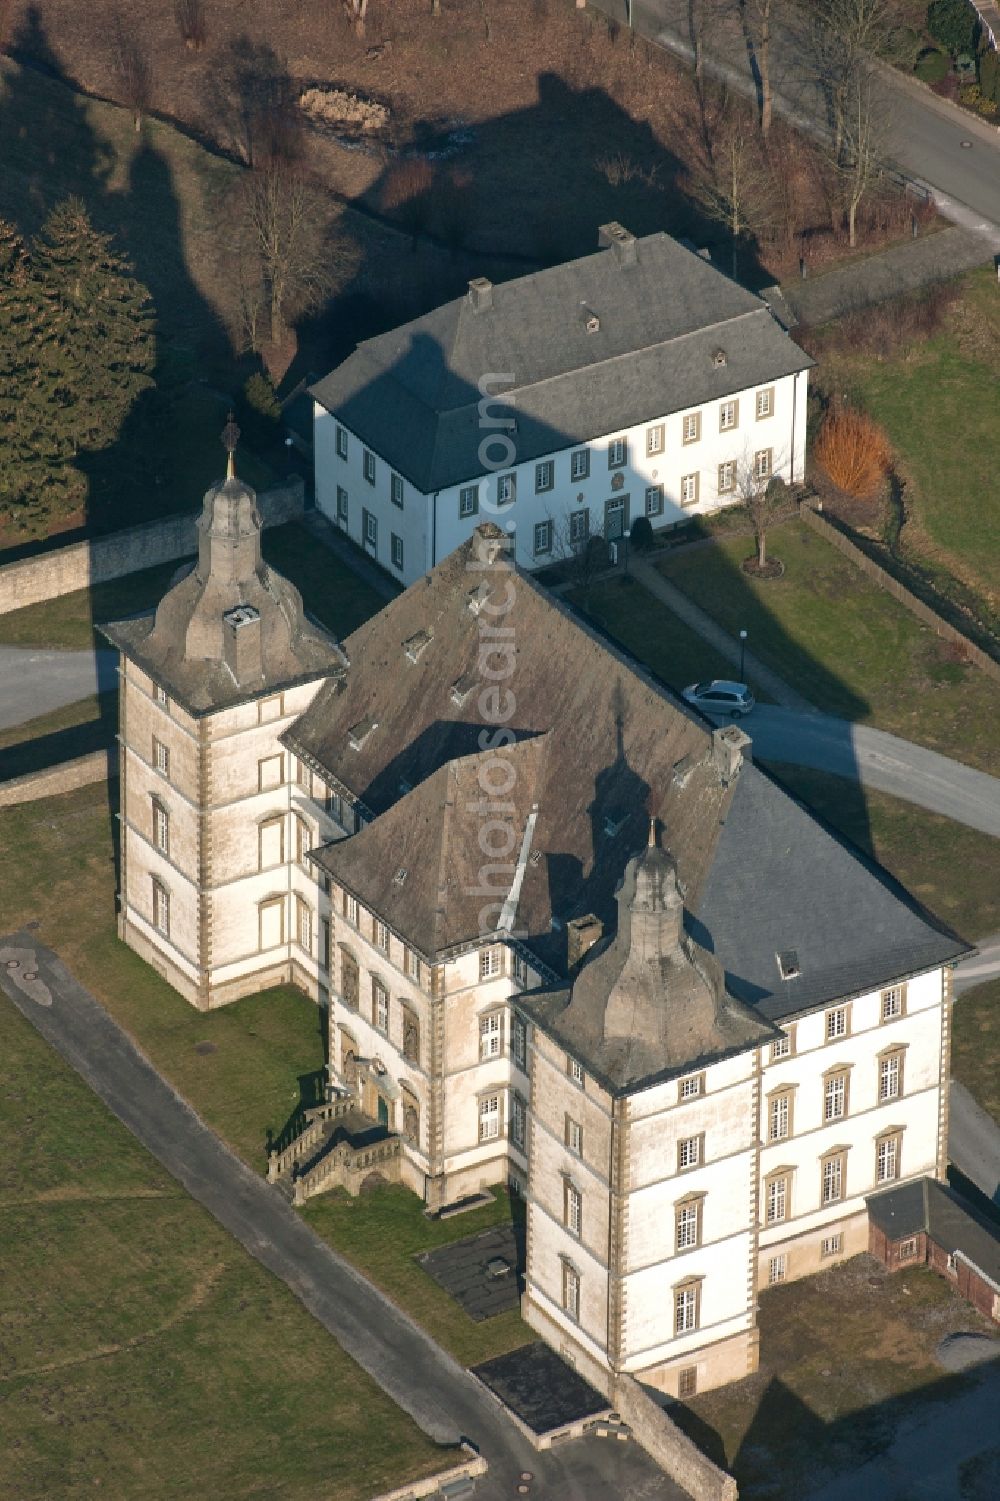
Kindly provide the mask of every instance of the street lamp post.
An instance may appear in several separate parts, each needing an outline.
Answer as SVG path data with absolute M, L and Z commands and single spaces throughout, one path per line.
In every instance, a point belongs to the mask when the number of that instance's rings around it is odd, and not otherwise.
M 746 629 L 739 630 L 740 648 L 740 657 L 739 678 L 742 683 L 744 680 L 745 657 L 746 643 L 748 633 Z

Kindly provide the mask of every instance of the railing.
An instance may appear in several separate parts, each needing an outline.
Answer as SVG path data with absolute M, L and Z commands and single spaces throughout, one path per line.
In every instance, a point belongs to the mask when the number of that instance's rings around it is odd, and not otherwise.
M 269 1153 L 267 1176 L 268 1182 L 273 1182 L 303 1158 L 311 1153 L 323 1140 L 327 1124 L 348 1114 L 355 1105 L 352 1099 L 339 1099 L 305 1110 L 304 1115 L 307 1124 L 302 1132 L 290 1145 L 279 1152 Z
M 397 1136 L 390 1136 L 371 1146 L 356 1148 L 343 1141 L 312 1168 L 294 1180 L 294 1203 L 300 1204 L 329 1187 L 343 1186 L 355 1195 L 362 1179 L 374 1171 L 382 1171 L 390 1163 L 399 1160 L 403 1141 Z

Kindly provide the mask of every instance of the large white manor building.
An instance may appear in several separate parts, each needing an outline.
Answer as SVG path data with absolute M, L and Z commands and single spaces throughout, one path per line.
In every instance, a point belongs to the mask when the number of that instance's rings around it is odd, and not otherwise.
M 297 592 L 262 562 L 256 497 L 233 475 L 206 494 L 198 561 L 149 615 L 105 628 L 121 655 L 121 936 L 195 1005 L 207 1009 L 283 980 L 297 984 L 328 1011 L 331 1111 L 358 1108 L 387 1131 L 393 1171 L 433 1209 L 508 1180 L 528 1199 L 525 1317 L 606 1393 L 623 1372 L 681 1396 L 743 1375 L 757 1365 L 756 1296 L 759 1286 L 804 1275 L 867 1246 L 865 1196 L 879 1185 L 946 1172 L 951 965 L 967 950 L 873 864 L 827 829 L 751 760 L 749 740 L 736 726 L 714 731 L 512 564 L 508 539 L 490 523 L 340 644 L 305 620 Z M 323 1184 L 323 1121 L 297 1181 L 304 1194 Z
M 490 518 L 516 534 L 516 562 L 526 569 L 542 566 L 585 546 L 590 537 L 620 538 L 640 516 L 657 529 L 740 500 L 775 475 L 791 482 L 804 479 L 808 357 L 788 336 L 765 303 L 664 233 L 638 239 L 615 223 L 602 227 L 598 253 L 498 285 L 477 278 L 466 295 L 362 345 L 313 389 L 316 498 L 322 512 L 399 580 L 409 585 L 470 538 L 478 523 Z

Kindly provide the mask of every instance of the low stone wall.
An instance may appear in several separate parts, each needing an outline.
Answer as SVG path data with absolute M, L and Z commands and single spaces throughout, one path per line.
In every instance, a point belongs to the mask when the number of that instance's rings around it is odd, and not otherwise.
M 473 1453 L 470 1446 L 463 1444 L 470 1457 L 463 1462 L 449 1469 L 413 1482 L 375 1497 L 371 1501 L 419 1501 L 442 1494 L 446 1486 L 452 1486 L 458 1489 L 458 1483 L 466 1479 L 471 1481 L 487 1473 L 488 1468 L 487 1461 L 481 1456 Z
M 6 807 L 54 796 L 83 786 L 118 777 L 118 760 L 117 745 L 106 750 L 96 751 L 67 762 L 0 783 L 0 807 Z
M 718 1467 L 676 1426 L 669 1416 L 642 1388 L 633 1378 L 626 1375 L 617 1378 L 614 1392 L 616 1408 L 623 1422 L 629 1426 L 633 1436 L 664 1471 L 698 1501 L 739 1501 L 736 1480 Z
M 803 504 L 799 513 L 803 521 L 849 559 L 874 582 L 903 604 L 905 608 L 931 627 L 938 636 L 959 645 L 970 661 L 995 681 L 1000 682 L 1000 663 L 979 647 L 960 630 L 945 619 L 873 559 L 811 504 Z
M 68 545 L 37 556 L 0 566 L 0 615 L 36 603 L 161 564 L 193 555 L 197 550 L 196 522 L 201 510 L 166 518 L 102 537 Z M 274 526 L 299 518 L 304 512 L 304 486 L 301 477 L 295 476 L 286 483 L 259 493 L 258 501 L 265 527 Z

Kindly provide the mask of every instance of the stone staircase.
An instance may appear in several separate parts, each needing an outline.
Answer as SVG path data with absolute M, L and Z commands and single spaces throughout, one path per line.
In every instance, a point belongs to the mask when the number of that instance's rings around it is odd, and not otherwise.
M 400 1137 L 361 1112 L 353 1098 L 343 1098 L 305 1110 L 305 1125 L 299 1136 L 281 1151 L 269 1153 L 267 1179 L 289 1203 L 300 1205 L 313 1196 L 341 1186 L 356 1197 L 364 1180 L 374 1173 L 391 1182 L 399 1182 L 402 1144 Z

